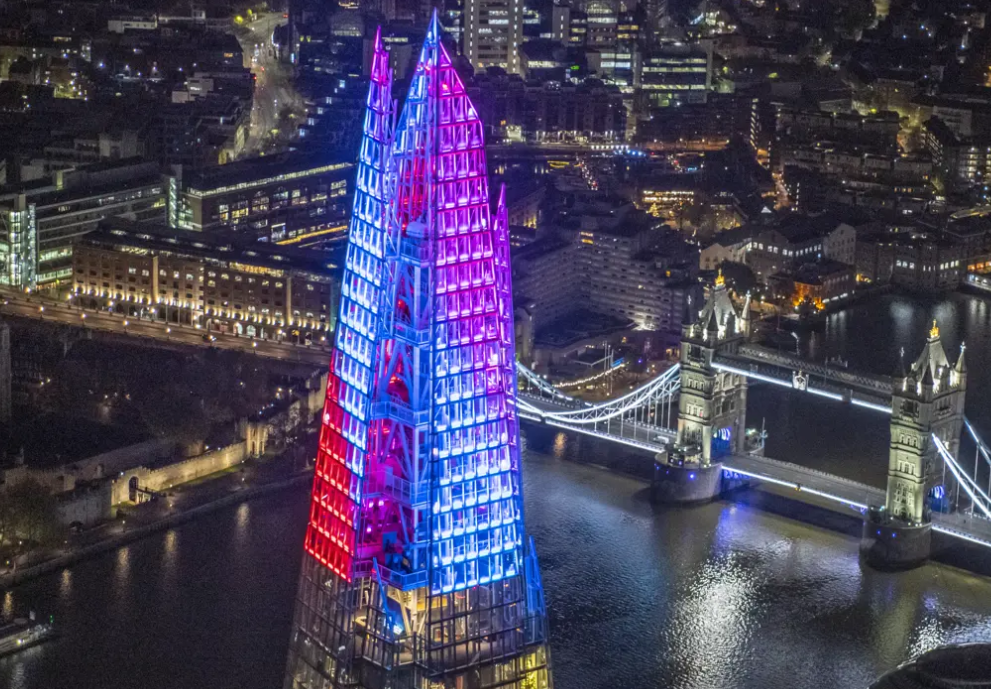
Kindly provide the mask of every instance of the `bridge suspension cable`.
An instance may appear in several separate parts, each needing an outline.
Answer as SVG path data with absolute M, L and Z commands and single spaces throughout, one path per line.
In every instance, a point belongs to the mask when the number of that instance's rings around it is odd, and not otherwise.
M 550 383 L 518 361 L 517 360 L 516 365 L 517 372 L 530 384 L 537 388 L 541 391 L 564 401 L 571 402 L 578 401 L 572 397 L 560 391 Z
M 563 382 L 558 383 L 556 387 L 559 389 L 578 387 L 612 375 L 626 368 L 627 364 L 624 362 L 616 365 L 608 369 L 581 379 Z
M 978 455 L 983 458 L 988 467 L 988 494 L 991 495 L 991 455 L 987 446 L 966 417 L 965 416 L 964 421 L 965 426 L 976 445 L 976 449 L 974 473 L 976 479 L 977 475 Z
M 960 466 L 942 441 L 933 433 L 932 438 L 940 455 L 958 483 L 972 500 L 974 504 L 987 518 L 991 519 L 991 497 L 979 488 Z
M 680 365 L 676 364 L 659 376 L 640 387 L 618 398 L 597 404 L 584 406 L 577 409 L 561 411 L 551 411 L 543 410 L 523 400 L 519 402 L 520 408 L 534 414 L 563 423 L 580 425 L 600 423 L 628 413 L 642 407 L 648 407 L 657 403 L 661 400 L 668 400 L 680 387 Z

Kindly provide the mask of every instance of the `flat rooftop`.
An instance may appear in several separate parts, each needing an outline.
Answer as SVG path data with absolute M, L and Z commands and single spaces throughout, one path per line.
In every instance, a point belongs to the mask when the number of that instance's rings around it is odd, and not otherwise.
M 207 196 L 233 191 L 243 187 L 259 186 L 279 181 L 314 175 L 334 172 L 349 178 L 353 174 L 354 164 L 351 160 L 345 160 L 340 157 L 294 152 L 290 151 L 275 155 L 260 156 L 241 160 L 233 163 L 208 167 L 196 172 L 184 173 L 183 188 L 195 195 Z
M 229 231 L 203 233 L 178 230 L 151 223 L 138 223 L 121 218 L 107 218 L 101 222 L 99 227 L 82 238 L 80 244 L 104 246 L 121 246 L 142 250 L 181 254 L 202 259 L 236 262 L 279 270 L 298 269 L 320 274 L 335 275 L 340 272 L 344 255 L 343 247 L 331 251 L 313 250 L 275 245 L 265 242 L 258 242 Z
M 132 428 L 102 425 L 88 419 L 69 417 L 53 413 L 33 414 L 15 418 L 4 444 L 5 456 L 3 464 L 8 467 L 14 465 L 17 457 L 23 451 L 25 464 L 33 468 L 50 468 L 65 465 L 147 440 L 148 436 Z
M 580 308 L 571 312 L 547 325 L 535 334 L 535 346 L 556 348 L 565 347 L 590 337 L 610 334 L 635 327 L 635 323 L 631 320 L 625 319 Z

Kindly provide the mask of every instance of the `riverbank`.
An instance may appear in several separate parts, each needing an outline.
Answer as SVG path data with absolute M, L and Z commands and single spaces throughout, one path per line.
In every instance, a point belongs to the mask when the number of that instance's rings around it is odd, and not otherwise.
M 0 575 L 0 590 L 5 590 L 22 583 L 69 566 L 78 562 L 116 549 L 135 541 L 236 504 L 281 491 L 294 486 L 303 485 L 312 480 L 312 467 L 286 472 L 277 471 L 257 472 L 251 485 L 245 485 L 242 472 L 226 472 L 221 476 L 188 487 L 199 493 L 199 499 L 190 491 L 184 496 L 180 491 L 178 507 L 175 499 L 162 500 L 160 505 L 149 504 L 149 513 L 142 516 L 140 506 L 131 513 L 141 520 L 136 525 L 133 516 L 131 527 L 127 527 L 126 518 L 83 536 L 89 536 L 69 546 L 52 552 L 43 559 Z M 150 508 L 158 508 L 153 513 Z

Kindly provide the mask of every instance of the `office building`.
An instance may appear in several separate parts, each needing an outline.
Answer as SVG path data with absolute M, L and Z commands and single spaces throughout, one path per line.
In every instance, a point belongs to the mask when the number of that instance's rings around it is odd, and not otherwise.
M 712 52 L 711 43 L 701 44 L 676 41 L 666 41 L 653 48 L 643 60 L 640 83 L 643 95 L 646 99 L 645 108 L 676 106 L 686 104 L 706 104 L 711 87 L 712 67 Z
M 317 242 L 331 244 L 345 241 L 348 186 L 354 168 L 353 163 L 296 153 L 283 154 L 246 159 L 235 163 L 188 172 L 179 167 L 168 179 L 168 223 L 175 228 L 200 232 L 231 230 L 247 237 L 277 243 Z
M 26 289 L 56 287 L 64 283 L 71 284 L 73 244 L 83 235 L 96 227 L 101 220 L 122 215 L 137 221 L 164 220 L 165 202 L 162 179 L 155 164 L 136 159 L 120 161 L 98 163 L 74 170 L 58 171 L 48 178 L 0 190 L 0 284 Z
M 342 289 L 340 319 L 328 384 L 285 683 L 286 689 L 415 688 L 435 686 L 519 689 L 547 689 L 551 686 L 544 603 L 537 561 L 523 523 L 520 445 L 515 396 L 515 362 L 508 226 L 503 202 L 491 218 L 482 125 L 441 41 L 437 19 L 431 23 L 393 141 L 391 77 L 381 42 L 376 47 Z M 427 177 L 413 172 L 424 168 L 436 171 Z
M 523 3 L 518 0 L 465 0 L 463 14 L 462 51 L 476 69 L 482 69 L 492 66 L 501 67 L 511 73 L 520 74 L 519 47 L 523 40 Z

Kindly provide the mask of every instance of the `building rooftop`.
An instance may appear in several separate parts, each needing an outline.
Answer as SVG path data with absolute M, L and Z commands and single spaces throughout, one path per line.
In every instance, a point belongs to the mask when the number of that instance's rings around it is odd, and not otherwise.
M 634 321 L 611 315 L 602 314 L 582 308 L 578 308 L 540 329 L 535 335 L 535 346 L 553 347 L 557 348 L 566 346 L 594 336 L 603 336 L 618 332 L 636 327 Z
M 526 261 L 535 259 L 555 252 L 568 247 L 572 242 L 558 235 L 551 235 L 536 240 L 524 246 L 512 249 L 512 260 Z
M 826 278 L 846 272 L 852 273 L 853 269 L 850 265 L 827 259 L 816 262 L 804 263 L 796 270 L 794 278 L 795 282 L 811 285 L 819 285 Z
M 294 152 L 286 152 L 277 155 L 265 156 L 244 159 L 230 164 L 206 167 L 198 171 L 183 175 L 183 186 L 191 193 L 206 196 L 229 192 L 241 187 L 259 186 L 282 180 L 287 180 L 299 177 L 336 171 L 349 176 L 354 165 L 350 160 L 345 161 L 339 158 L 329 158 L 325 155 Z
M 341 270 L 343 251 L 339 249 L 332 251 L 321 251 L 287 247 L 254 241 L 229 231 L 202 233 L 184 231 L 149 223 L 138 223 L 120 218 L 108 218 L 101 222 L 99 228 L 86 235 L 81 241 L 87 244 L 125 246 L 140 250 L 179 253 L 198 258 L 235 262 L 278 270 L 299 269 L 319 274 L 337 275 Z
M 950 221 L 943 231 L 949 235 L 959 238 L 976 237 L 983 236 L 991 232 L 991 219 L 987 216 L 969 216 Z
M 107 161 L 68 171 L 62 177 L 61 187 L 52 177 L 16 185 L 10 185 L 0 188 L 0 203 L 8 202 L 23 194 L 30 198 L 30 202 L 40 206 L 52 205 L 90 195 L 125 191 L 159 181 L 161 177 L 156 163 L 137 158 L 131 158 L 126 161 L 115 161 L 115 165 Z
M 718 245 L 725 247 L 740 245 L 751 240 L 762 228 L 753 224 L 749 224 L 719 232 L 715 236 L 707 246 Z

